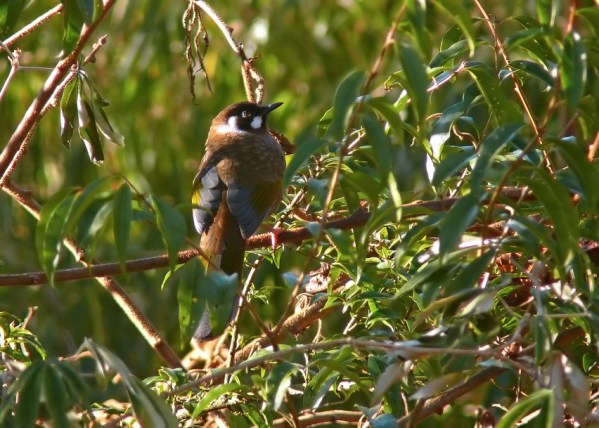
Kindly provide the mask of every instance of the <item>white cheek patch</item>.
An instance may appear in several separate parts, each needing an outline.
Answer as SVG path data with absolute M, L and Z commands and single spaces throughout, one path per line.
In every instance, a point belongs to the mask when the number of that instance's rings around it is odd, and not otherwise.
M 238 131 L 239 131 L 237 116 L 233 116 L 229 118 L 227 123 L 228 125 L 229 130 L 233 132 Z
M 225 124 L 222 124 L 218 125 L 217 129 L 218 133 L 222 134 L 226 134 L 244 132 L 246 132 L 240 129 L 239 129 L 238 125 L 237 116 L 231 116 Z
M 250 124 L 253 129 L 260 129 L 262 125 L 262 117 L 260 116 L 256 116 L 251 122 Z

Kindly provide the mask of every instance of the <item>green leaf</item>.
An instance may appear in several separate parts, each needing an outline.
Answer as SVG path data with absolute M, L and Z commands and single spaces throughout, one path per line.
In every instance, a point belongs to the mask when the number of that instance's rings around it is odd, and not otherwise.
M 141 427 L 145 427 L 178 428 L 178 421 L 176 417 L 173 413 L 168 403 L 154 391 L 137 378 L 132 376 L 128 391 L 134 413 Z
M 117 192 L 114 199 L 113 218 L 113 231 L 117 253 L 122 270 L 125 271 L 126 267 L 127 248 L 129 243 L 130 229 L 132 218 L 132 193 L 128 183 L 123 183 Z
M 367 100 L 365 105 L 369 106 L 373 110 L 377 112 L 382 116 L 397 138 L 399 142 L 403 141 L 403 137 L 404 131 L 402 122 L 398 111 L 386 97 L 369 97 Z
M 78 79 L 76 78 L 71 82 L 69 83 L 63 92 L 61 97 L 60 106 L 61 137 L 62 144 L 67 148 L 69 148 L 76 124 L 77 112 L 77 105 Z
M 64 24 L 63 45 L 63 56 L 68 55 L 73 50 L 77 43 L 85 20 L 78 5 L 79 0 L 61 0 L 63 7 L 63 12 L 62 10 Z
M 451 135 L 451 128 L 457 119 L 464 115 L 468 104 L 464 101 L 461 101 L 446 108 L 435 122 L 432 127 L 430 142 L 433 158 L 435 160 L 439 159 L 443 146 L 450 137 Z
M 104 160 L 104 156 L 101 141 L 99 136 L 94 113 L 90 102 L 85 99 L 82 91 L 80 88 L 77 98 L 77 107 L 79 127 L 79 134 L 88 153 L 90 160 L 97 165 L 101 164 Z
M 441 225 L 439 234 L 440 246 L 440 256 L 443 258 L 457 247 L 461 241 L 466 228 L 475 220 L 480 210 L 480 201 L 478 197 L 471 193 L 459 200 L 448 212 Z
M 496 428 L 508 428 L 516 426 L 526 416 L 532 413 L 534 410 L 539 409 L 548 403 L 553 395 L 553 391 L 549 389 L 542 389 L 531 394 L 518 401 L 515 405 L 510 408 L 507 413 L 503 415 L 496 425 Z
M 237 302 L 237 292 L 239 288 L 239 278 L 237 274 L 231 275 L 227 275 L 222 272 L 213 272 L 200 279 L 197 292 L 200 299 L 205 300 L 205 306 L 208 310 L 210 319 L 210 325 L 214 336 L 221 335 L 229 324 L 233 310 Z
M 583 19 L 582 21 L 587 23 L 589 29 L 593 32 L 595 37 L 599 37 L 599 9 L 595 5 L 590 7 L 584 7 L 576 9 L 575 14 Z
M 499 78 L 485 65 L 478 63 L 469 63 L 466 68 L 473 77 L 480 91 L 483 95 L 490 110 L 499 125 L 512 122 L 518 122 L 522 120 L 522 113 L 517 103 L 504 94 L 499 84 Z
M 103 177 L 94 181 L 85 187 L 85 189 L 76 196 L 71 210 L 62 231 L 63 235 L 71 233 L 77 225 L 83 214 L 102 192 L 105 192 L 108 188 L 109 183 L 112 181 L 112 177 Z
M 474 285 L 478 282 L 490 264 L 494 259 L 496 255 L 496 250 L 488 250 L 479 257 L 472 261 L 465 264 L 455 277 L 449 281 L 445 287 L 445 295 L 452 295 L 452 294 L 472 289 Z
M 590 162 L 587 158 L 585 151 L 578 145 L 565 141 L 559 141 L 555 143 L 558 153 L 563 157 L 574 174 L 578 182 L 579 186 L 584 192 L 580 195 L 588 204 L 588 208 L 592 214 L 599 212 L 599 193 L 596 187 L 596 183 L 599 183 L 599 164 Z
M 387 175 L 391 168 L 392 156 L 391 145 L 389 139 L 380 123 L 370 116 L 365 115 L 362 120 L 364 128 L 368 137 L 370 143 L 373 148 L 379 168 L 379 172 L 380 176 Z
M 559 244 L 556 255 L 562 263 L 565 269 L 574 256 L 578 248 L 578 214 L 570 199 L 568 192 L 546 170 L 524 167 L 519 171 L 518 179 L 529 187 L 542 204 L 543 209 L 547 212 L 552 221 L 556 239 Z
M 10 395 L 18 394 L 18 401 L 15 406 L 14 410 L 18 428 L 33 428 L 38 415 L 41 398 L 45 367 L 46 365 L 44 361 L 36 361 L 29 366 L 19 377 L 17 381 L 11 385 L 9 391 Z
M 83 17 L 85 23 L 89 25 L 93 21 L 95 9 L 95 5 L 96 1 L 94 0 L 76 0 L 77 5 L 82 17 Z
M 428 81 L 427 74 L 420 58 L 414 49 L 410 46 L 402 43 L 399 47 L 399 57 L 406 75 L 406 89 L 412 101 L 415 111 L 417 119 L 420 123 L 425 120 L 429 98 L 427 93 Z
M 537 11 L 539 22 L 543 25 L 553 27 L 555 24 L 556 17 L 559 16 L 559 6 L 561 2 L 553 0 L 536 0 L 535 3 Z
M 247 391 L 250 389 L 245 385 L 234 383 L 228 383 L 219 385 L 213 388 L 206 393 L 196 405 L 192 414 L 191 418 L 195 419 L 201 415 L 201 413 L 212 405 L 218 403 L 218 399 L 224 395 L 227 395 L 233 392 L 242 391 Z
M 364 79 L 364 74 L 361 70 L 351 73 L 345 77 L 338 87 L 335 94 L 334 103 L 333 118 L 326 135 L 333 140 L 340 141 L 344 135 L 346 126 L 352 111 L 352 107 L 357 100 L 360 88 Z
M 450 19 L 454 20 L 462 31 L 465 37 L 469 48 L 470 56 L 474 54 L 476 46 L 476 39 L 475 32 L 469 10 L 464 6 L 464 2 L 457 0 L 434 0 L 435 5 L 444 11 Z
M 267 397 L 274 411 L 279 410 L 291 385 L 291 378 L 298 370 L 297 366 L 288 362 L 280 362 L 270 370 L 266 379 Z
M 309 158 L 324 147 L 328 143 L 323 139 L 313 137 L 304 142 L 297 145 L 296 151 L 290 161 L 285 170 L 283 177 L 283 189 L 286 189 L 290 184 L 295 175 L 300 168 L 305 165 Z
M 555 87 L 555 79 L 551 75 L 549 71 L 540 64 L 532 61 L 524 60 L 517 60 L 509 62 L 511 66 L 528 74 L 536 78 L 544 83 L 550 87 Z
M 588 56 L 580 34 L 574 32 L 567 35 L 564 40 L 564 47 L 560 64 L 562 85 L 565 91 L 567 104 L 571 111 L 575 110 L 584 94 L 585 86 L 587 78 Z
M 66 387 L 56 366 L 56 362 L 47 364 L 45 368 L 44 385 L 44 394 L 46 402 L 46 407 L 51 416 L 54 426 L 59 427 L 65 427 L 69 426 L 69 422 L 67 415 L 70 401 Z
M 74 189 L 68 188 L 59 192 L 49 201 L 42 208 L 39 221 L 36 230 L 36 247 L 39 259 L 43 269 L 47 275 L 50 284 L 53 285 L 54 274 L 60 259 L 60 251 L 64 237 L 64 227 L 76 197 L 72 195 Z
M 23 10 L 26 4 L 26 0 L 5 0 L 0 3 L 0 40 L 5 40 L 10 34 L 12 30 Z
M 445 156 L 441 162 L 436 166 L 432 181 L 433 186 L 439 186 L 449 177 L 462 170 L 477 154 L 474 150 L 465 149 Z
M 177 292 L 181 345 L 187 343 L 190 337 L 197 327 L 203 312 L 206 307 L 206 301 L 201 294 L 201 288 L 198 284 L 205 280 L 205 269 L 198 257 L 192 259 L 178 269 L 174 274 L 174 279 L 178 284 Z M 165 278 L 165 283 L 173 274 L 170 270 Z
M 449 48 L 448 48 L 439 52 L 429 63 L 429 68 L 440 67 L 444 65 L 448 62 L 463 54 L 469 46 L 469 40 L 461 40 L 451 45 Z
M 490 168 L 493 159 L 502 147 L 512 141 L 512 140 L 524 125 L 520 123 L 511 123 L 500 126 L 485 138 L 480 147 L 478 159 L 472 171 L 471 186 L 471 191 L 475 193 L 482 193 L 482 183 Z
M 185 242 L 186 232 L 186 221 L 182 214 L 168 204 L 161 198 L 157 196 L 152 196 L 152 205 L 155 211 L 157 223 L 163 239 L 167 252 L 171 269 L 175 267 L 178 262 L 178 253 Z

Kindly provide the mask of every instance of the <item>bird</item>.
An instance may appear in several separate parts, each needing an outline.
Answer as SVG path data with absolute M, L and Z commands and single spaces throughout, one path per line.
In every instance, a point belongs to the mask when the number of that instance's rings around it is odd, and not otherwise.
M 205 152 L 192 185 L 192 215 L 195 228 L 200 237 L 200 248 L 206 272 L 221 271 L 228 275 L 237 274 L 238 282 L 242 271 L 246 241 L 258 228 L 266 217 L 279 205 L 282 195 L 282 178 L 285 168 L 285 153 L 278 141 L 270 132 L 267 126 L 267 115 L 284 103 L 278 102 L 263 105 L 252 102 L 237 102 L 225 108 L 216 115 L 211 124 L 205 145 Z M 216 309 L 205 306 L 193 335 L 194 339 L 201 341 L 213 339 L 223 333 L 227 325 L 220 331 L 214 331 L 216 326 L 211 321 L 210 310 L 227 310 L 223 308 Z M 228 323 L 233 319 L 239 308 L 239 297 L 235 292 Z

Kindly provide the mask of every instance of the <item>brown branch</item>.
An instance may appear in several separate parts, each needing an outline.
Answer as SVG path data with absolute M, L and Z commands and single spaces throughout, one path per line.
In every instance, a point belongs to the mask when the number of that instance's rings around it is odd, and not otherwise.
M 500 367 L 488 367 L 479 372 L 467 379 L 461 384 L 437 396 L 426 401 L 422 407 L 416 411 L 409 414 L 401 418 L 397 421 L 398 427 L 414 426 L 428 417 L 441 412 L 443 408 L 447 405 L 454 403 L 456 399 L 472 391 L 472 390 L 488 381 L 495 378 L 504 373 L 508 369 Z
M 76 268 L 57 270 L 54 279 L 55 283 L 113 275 L 117 275 L 169 267 L 169 260 L 167 255 L 160 255 L 151 257 L 127 261 L 123 271 L 121 263 L 116 262 L 101 264 L 91 264 L 83 268 Z M 455 197 L 438 200 L 420 201 L 403 205 L 403 219 L 421 216 L 424 210 L 437 211 L 445 211 L 452 207 L 460 198 Z M 48 284 L 48 278 L 44 272 L 28 272 L 26 273 L 0 275 L 0 286 L 27 286 Z M 324 229 L 338 229 L 345 230 L 363 226 L 369 220 L 371 213 L 366 211 L 357 211 L 348 217 L 330 221 L 323 224 Z M 285 244 L 298 244 L 313 237 L 307 227 L 301 227 L 285 230 L 281 230 L 278 235 L 278 242 Z M 251 236 L 247 242 L 247 249 L 267 248 L 271 246 L 271 233 L 265 233 Z M 178 263 L 183 264 L 200 255 L 198 249 L 180 250 L 178 257 Z M 522 189 L 516 188 L 506 188 L 500 193 L 504 197 L 511 200 L 520 200 L 522 193 Z M 531 193 L 525 195 L 524 200 L 530 200 L 535 198 Z M 21 189 L 20 193 L 27 193 Z
M 306 427 L 314 425 L 327 424 L 350 424 L 354 427 L 361 419 L 365 418 L 364 412 L 359 411 L 337 410 L 331 410 L 327 411 L 317 412 L 308 411 L 298 416 L 298 419 L 301 427 Z M 289 422 L 286 419 L 282 418 L 273 421 L 271 425 L 275 428 L 283 428 L 289 426 Z
M 30 138 L 41 118 L 42 110 L 52 95 L 76 62 L 79 56 L 90 37 L 116 1 L 117 0 L 106 0 L 101 13 L 97 20 L 92 23 L 88 26 L 84 26 L 77 43 L 73 50 L 63 59 L 58 62 L 50 74 L 39 93 L 27 110 L 19 124 L 0 155 L 0 188 L 6 185 L 7 182 L 26 150 Z
M 299 345 L 241 361 L 230 367 L 219 368 L 202 377 L 162 394 L 164 396 L 173 396 L 193 389 L 199 386 L 220 380 L 228 374 L 264 365 L 268 362 L 287 358 L 292 355 L 311 351 L 333 349 L 337 349 L 346 346 L 358 349 L 366 349 L 387 352 L 394 352 L 404 356 L 409 359 L 424 358 L 433 355 L 465 355 L 478 357 L 495 358 L 508 362 L 512 360 L 501 354 L 502 347 L 481 349 L 440 348 L 421 346 L 412 346 L 402 342 L 383 341 L 364 339 L 354 339 L 349 337 L 341 339 Z
M 138 307 L 118 282 L 109 276 L 101 276 L 95 278 L 110 295 L 121 308 L 130 321 L 135 325 L 145 339 L 170 368 L 182 367 L 180 360 L 178 356 L 166 341 L 164 341 L 151 322 Z M 41 206 L 32 198 L 30 192 L 24 191 L 10 182 L 3 187 L 3 190 L 19 203 L 39 221 L 40 217 Z M 85 250 L 77 245 L 72 239 L 66 238 L 63 242 L 66 248 L 72 253 L 76 260 L 87 268 L 97 262 L 94 260 L 86 261 Z

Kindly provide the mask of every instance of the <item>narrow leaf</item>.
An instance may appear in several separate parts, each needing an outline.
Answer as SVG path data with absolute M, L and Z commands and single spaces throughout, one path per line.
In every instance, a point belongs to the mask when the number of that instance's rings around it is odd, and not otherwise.
M 364 73 L 360 71 L 351 73 L 345 77 L 338 87 L 335 94 L 333 116 L 331 124 L 327 132 L 328 137 L 338 141 L 343 137 L 352 108 L 357 99 L 360 87 L 364 79 Z
M 587 77 L 587 70 L 588 56 L 580 34 L 574 32 L 566 35 L 564 42 L 564 47 L 561 59 L 561 73 L 560 73 L 568 107 L 572 111 L 577 107 L 583 95 Z
M 122 270 L 124 271 L 126 262 L 128 242 L 129 243 L 130 229 L 132 218 L 132 193 L 128 183 L 123 183 L 117 192 L 114 199 L 113 220 L 113 231 L 117 253 L 118 255 Z
M 522 399 L 516 404 L 510 408 L 506 414 L 498 421 L 496 428 L 508 428 L 516 426 L 522 419 L 533 411 L 542 407 L 551 397 L 552 391 L 548 389 L 542 389 L 527 396 Z
M 283 189 L 286 189 L 299 169 L 307 162 L 310 157 L 316 153 L 327 144 L 326 140 L 314 137 L 304 142 L 297 145 L 296 151 L 290 161 L 285 170 L 283 177 Z
M 54 426 L 59 427 L 66 427 L 70 424 L 66 415 L 69 407 L 69 398 L 67 390 L 58 370 L 57 369 L 55 364 L 48 364 L 45 369 L 44 384 L 44 392 L 46 403 L 46 407 L 51 416 Z
M 362 122 L 370 143 L 373 148 L 379 168 L 379 172 L 380 176 L 384 176 L 390 171 L 392 158 L 391 145 L 389 139 L 380 123 L 370 116 L 365 115 Z
M 399 47 L 399 57 L 406 75 L 407 89 L 413 104 L 419 122 L 421 122 L 426 118 L 426 114 L 429 98 L 427 92 L 428 80 L 426 71 L 419 56 L 411 46 L 402 43 Z
M 72 138 L 76 124 L 77 114 L 77 92 L 78 80 L 76 77 L 65 89 L 62 94 L 60 104 L 61 139 L 62 144 L 67 148 L 70 147 L 70 142 Z
M 471 193 L 462 198 L 450 209 L 442 223 L 439 234 L 440 246 L 440 254 L 442 258 L 457 247 L 461 240 L 466 228 L 475 220 L 480 210 L 480 199 Z
M 486 176 L 492 161 L 502 147 L 510 142 L 517 134 L 523 125 L 520 123 L 512 123 L 500 126 L 487 136 L 481 145 L 478 159 L 475 165 L 472 173 L 471 186 L 472 192 L 478 193 L 482 191 L 481 187 L 485 176 Z

